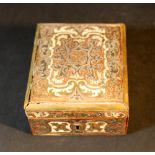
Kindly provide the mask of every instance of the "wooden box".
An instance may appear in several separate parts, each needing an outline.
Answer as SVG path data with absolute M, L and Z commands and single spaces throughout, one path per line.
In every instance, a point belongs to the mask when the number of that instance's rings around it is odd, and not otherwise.
M 27 89 L 24 106 L 25 111 L 33 134 L 36 135 L 51 135 L 49 136 L 61 135 L 125 135 L 127 132 L 129 114 L 128 95 L 128 88 L 126 50 L 126 39 L 125 24 L 85 24 L 45 23 L 37 25 L 35 40 Z

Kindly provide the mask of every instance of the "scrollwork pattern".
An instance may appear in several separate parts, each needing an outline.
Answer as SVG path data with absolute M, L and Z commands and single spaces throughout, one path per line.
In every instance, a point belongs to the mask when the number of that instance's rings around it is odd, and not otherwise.
M 43 95 L 50 96 L 54 99 L 59 98 L 67 98 L 68 101 L 72 101 L 91 100 L 91 98 L 96 98 L 96 101 L 111 101 L 122 102 L 123 96 L 122 86 L 123 76 L 122 60 L 121 43 L 121 34 L 119 26 L 99 25 L 91 25 L 87 24 L 79 25 L 61 25 L 53 26 L 49 24 L 40 26 L 40 34 L 38 40 L 38 50 L 36 59 L 36 63 L 34 69 L 34 79 L 40 82 L 33 81 L 33 88 L 34 86 L 33 92 L 39 96 Z M 45 86 L 42 89 L 41 85 Z

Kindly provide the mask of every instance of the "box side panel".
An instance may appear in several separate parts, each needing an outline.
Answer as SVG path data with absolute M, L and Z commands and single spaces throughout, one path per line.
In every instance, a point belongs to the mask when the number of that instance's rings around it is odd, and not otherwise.
M 123 98 L 124 104 L 128 113 L 128 116 L 126 122 L 126 132 L 128 128 L 129 114 L 129 98 L 128 83 L 128 74 L 127 59 L 127 50 L 126 35 L 126 28 L 125 24 L 122 24 L 121 33 L 122 34 L 121 37 L 122 35 L 121 39 L 122 37 L 121 43 L 122 41 L 122 45 L 121 49 L 123 50 L 123 71 L 124 75 L 123 80 L 123 90 L 124 88 L 123 92 L 124 94 Z
M 120 111 L 88 111 L 82 112 L 68 111 L 64 112 L 60 111 L 56 111 L 54 112 L 31 112 L 27 113 L 32 132 L 34 135 L 47 136 L 45 135 L 55 136 L 53 135 L 64 136 L 70 136 L 75 135 L 73 136 L 80 135 L 125 135 L 127 132 L 127 124 L 128 114 L 124 112 Z
M 38 24 L 36 29 L 34 41 L 33 49 L 31 61 L 29 74 L 27 86 L 25 97 L 24 105 L 24 109 L 26 109 L 27 105 L 28 107 L 30 95 L 31 84 L 33 76 L 33 67 L 35 59 L 36 53 L 37 49 L 36 51 L 37 45 L 37 41 L 39 33 L 39 24 Z
M 123 50 L 123 76 L 124 74 L 123 79 L 123 87 L 124 91 L 123 89 L 124 97 L 123 97 L 124 99 L 123 100 L 125 105 L 128 110 L 129 108 L 129 104 L 128 89 L 128 77 L 127 62 L 127 54 L 126 39 L 126 28 L 124 24 L 122 24 L 121 31 L 122 36 L 121 39 L 122 45 L 121 49 Z

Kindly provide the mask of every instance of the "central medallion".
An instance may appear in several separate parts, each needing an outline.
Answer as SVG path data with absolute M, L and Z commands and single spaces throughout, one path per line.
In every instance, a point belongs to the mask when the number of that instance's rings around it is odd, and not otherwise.
M 91 79 L 98 79 L 97 74 L 97 70 L 99 73 L 102 69 L 103 71 L 103 59 L 104 61 L 103 54 L 103 49 L 99 46 L 97 46 L 97 40 L 95 40 L 91 39 L 91 37 L 85 40 L 86 41 L 81 41 L 79 38 L 79 43 L 76 38 L 76 42 L 73 38 L 61 39 L 61 45 L 57 45 L 54 50 L 52 58 L 53 60 L 53 70 L 57 70 L 58 72 L 57 78 L 62 78 L 81 79 L 86 79 L 84 78 Z
M 106 84 L 108 80 L 106 75 L 109 69 L 107 66 L 107 59 L 106 54 L 108 47 L 106 43 L 108 39 L 105 34 L 105 28 L 97 27 L 94 26 L 85 28 L 83 31 L 78 31 L 78 27 L 76 28 L 69 29 L 66 27 L 62 27 L 58 29 L 54 29 L 54 31 L 50 38 L 49 45 L 50 43 L 50 50 L 49 48 L 50 54 L 51 62 L 49 66 L 48 65 L 49 70 L 49 74 L 47 78 L 48 82 L 48 90 L 47 88 L 48 93 L 55 97 L 62 97 L 60 96 L 66 97 L 70 100 L 79 100 L 85 97 L 90 98 L 97 97 L 101 97 L 105 96 Z

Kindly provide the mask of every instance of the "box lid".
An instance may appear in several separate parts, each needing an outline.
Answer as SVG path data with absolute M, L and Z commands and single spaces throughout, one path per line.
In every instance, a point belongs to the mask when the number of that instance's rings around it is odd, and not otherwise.
M 35 39 L 28 85 L 25 101 L 25 107 L 29 110 L 56 110 L 54 109 L 60 110 L 79 109 L 86 110 L 93 109 L 100 110 L 98 109 L 128 110 L 128 89 L 126 55 L 126 43 L 125 28 L 124 24 L 67 24 L 63 23 L 59 24 L 55 23 L 49 24 L 37 24 L 37 29 Z

